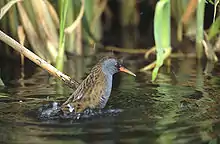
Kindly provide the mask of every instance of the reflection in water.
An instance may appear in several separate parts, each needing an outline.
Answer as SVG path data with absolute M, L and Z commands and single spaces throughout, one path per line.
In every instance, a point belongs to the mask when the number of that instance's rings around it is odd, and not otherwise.
M 0 98 L 0 142 L 3 143 L 68 143 L 118 143 L 199 143 L 206 142 L 217 143 L 220 127 L 219 118 L 220 114 L 219 97 L 220 89 L 218 73 L 205 67 L 194 60 L 182 59 L 184 60 L 174 60 L 177 65 L 171 68 L 172 74 L 167 73 L 166 67 L 162 68 L 156 83 L 150 83 L 151 73 L 138 73 L 136 79 L 130 77 L 123 73 L 114 76 L 119 78 L 113 82 L 114 87 L 105 111 L 112 109 L 116 110 L 120 109 L 124 110 L 116 114 L 108 113 L 102 113 L 96 116 L 86 118 L 77 120 L 75 119 L 62 119 L 46 120 L 42 121 L 37 118 L 37 110 L 44 104 L 55 101 L 59 102 L 65 100 L 73 90 L 61 86 L 63 93 L 56 89 L 56 84 L 53 78 L 49 78 L 48 75 L 40 75 L 24 80 L 24 86 L 9 87 L 1 90 L 2 94 L 8 96 Z M 82 74 L 71 73 L 80 79 L 85 76 L 84 72 L 89 70 L 85 67 L 79 68 Z M 204 68 L 208 72 L 204 74 L 203 72 Z M 132 67 L 134 72 L 135 67 Z M 210 75 L 213 73 L 217 75 Z

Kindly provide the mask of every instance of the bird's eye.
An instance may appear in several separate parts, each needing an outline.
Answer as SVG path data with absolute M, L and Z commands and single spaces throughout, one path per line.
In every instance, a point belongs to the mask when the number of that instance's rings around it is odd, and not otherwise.
M 115 62 L 115 67 L 118 68 L 120 68 L 120 64 L 117 62 L 116 64 Z

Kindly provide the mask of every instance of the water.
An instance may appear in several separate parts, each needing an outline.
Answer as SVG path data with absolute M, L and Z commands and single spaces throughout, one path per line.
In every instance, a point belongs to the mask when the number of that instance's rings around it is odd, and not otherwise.
M 0 143 L 39 143 L 43 144 L 56 143 L 65 143 L 84 144 L 88 143 L 101 144 L 105 143 L 108 144 L 119 143 L 123 144 L 140 143 L 163 143 L 167 144 L 174 143 L 180 144 L 185 143 L 218 143 L 218 139 L 220 128 L 219 116 L 220 112 L 219 99 L 220 101 L 220 89 L 219 64 L 214 65 L 206 62 L 203 64 L 197 63 L 195 59 L 172 59 L 171 67 L 162 67 L 156 83 L 150 83 L 151 76 L 151 72 L 141 73 L 136 72 L 140 65 L 131 60 L 126 62 L 126 66 L 137 74 L 136 78 L 123 73 L 115 75 L 112 93 L 104 112 L 94 116 L 80 119 L 62 119 L 40 120 L 37 116 L 37 110 L 43 105 L 54 101 L 59 102 L 64 101 L 72 91 L 61 84 L 57 85 L 54 79 L 48 77 L 48 75 L 41 71 L 32 76 L 19 81 L 14 80 L 9 87 L 0 89 Z M 75 77 L 78 79 L 82 78 L 88 71 L 87 66 L 91 67 L 92 63 L 81 68 L 82 72 L 73 72 Z

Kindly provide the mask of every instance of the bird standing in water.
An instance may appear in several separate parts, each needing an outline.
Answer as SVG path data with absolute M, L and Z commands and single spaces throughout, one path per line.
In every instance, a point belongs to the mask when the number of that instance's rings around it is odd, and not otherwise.
M 125 72 L 134 76 L 136 76 L 136 75 L 121 65 L 119 61 L 114 57 L 106 57 L 102 59 L 92 68 L 92 69 L 90 73 L 82 82 L 78 87 L 68 99 L 67 101 L 62 104 L 61 108 L 64 113 L 66 112 L 64 111 L 78 113 L 82 112 L 86 109 L 89 108 L 93 109 L 94 108 L 104 108 L 108 100 L 111 93 L 113 75 L 118 72 Z

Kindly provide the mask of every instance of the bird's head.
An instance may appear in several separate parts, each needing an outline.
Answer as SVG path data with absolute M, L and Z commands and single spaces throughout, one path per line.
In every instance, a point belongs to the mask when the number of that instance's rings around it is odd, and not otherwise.
M 124 67 L 118 59 L 111 57 L 109 58 L 105 58 L 101 60 L 101 64 L 102 70 L 105 74 L 110 74 L 112 75 L 118 72 L 124 72 L 134 76 L 136 76 L 134 73 Z

